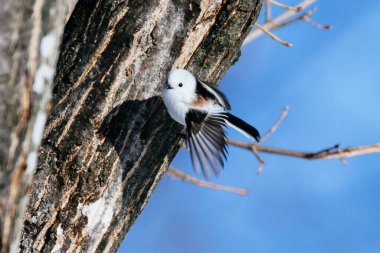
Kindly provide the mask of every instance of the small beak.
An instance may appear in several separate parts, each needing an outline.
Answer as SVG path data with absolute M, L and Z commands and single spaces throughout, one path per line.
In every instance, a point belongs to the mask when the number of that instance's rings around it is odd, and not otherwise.
M 166 87 L 166 89 L 173 89 L 173 87 L 171 87 L 167 82 Z

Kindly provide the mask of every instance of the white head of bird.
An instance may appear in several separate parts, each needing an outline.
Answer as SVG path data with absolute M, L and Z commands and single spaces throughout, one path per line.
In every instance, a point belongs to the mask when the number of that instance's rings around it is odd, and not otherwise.
M 164 89 L 164 96 L 170 97 L 174 95 L 176 102 L 191 103 L 196 97 L 196 85 L 197 81 L 195 77 L 189 71 L 182 69 L 174 69 L 169 72 L 168 80 Z
M 189 71 L 182 69 L 172 69 L 169 73 L 167 82 L 165 84 L 163 90 L 163 96 L 164 102 L 166 106 L 171 117 L 179 123 L 185 126 L 186 124 L 186 114 L 188 110 L 189 105 L 196 97 L 196 85 L 197 81 L 195 77 Z

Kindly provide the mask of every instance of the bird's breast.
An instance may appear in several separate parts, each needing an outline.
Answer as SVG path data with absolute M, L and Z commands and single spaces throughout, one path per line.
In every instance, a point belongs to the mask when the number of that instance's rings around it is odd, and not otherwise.
M 163 100 L 169 114 L 174 120 L 183 125 L 186 126 L 186 122 L 185 119 L 188 108 L 185 103 L 181 102 L 175 95 L 170 92 L 167 91 L 163 93 Z

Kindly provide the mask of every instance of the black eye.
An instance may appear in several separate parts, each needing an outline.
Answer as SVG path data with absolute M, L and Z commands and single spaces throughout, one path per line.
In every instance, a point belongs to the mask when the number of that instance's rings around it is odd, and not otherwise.
M 184 85 L 181 83 L 179 83 L 178 86 L 181 87 Z

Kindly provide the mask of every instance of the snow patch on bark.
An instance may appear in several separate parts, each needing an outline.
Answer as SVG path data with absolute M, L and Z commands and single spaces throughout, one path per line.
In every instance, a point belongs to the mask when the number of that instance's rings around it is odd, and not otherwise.
M 51 56 L 54 52 L 56 41 L 56 37 L 53 33 L 49 33 L 41 39 L 40 50 L 41 56 L 47 58 Z
M 114 209 L 111 203 L 108 203 L 104 197 L 103 197 L 88 205 L 83 205 L 82 210 L 82 214 L 86 216 L 88 220 L 87 223 L 87 229 L 90 233 L 86 234 L 93 239 L 96 239 L 107 230 L 112 220 L 114 212 Z
M 44 90 L 45 86 L 45 82 L 50 82 L 52 79 L 54 75 L 54 69 L 48 65 L 46 64 L 42 64 L 38 69 L 36 72 L 35 79 L 33 85 L 33 91 L 39 94 L 42 94 Z
M 39 145 L 41 141 L 43 136 L 43 132 L 47 117 L 46 113 L 44 111 L 40 110 L 41 111 L 38 111 L 36 119 L 33 127 L 32 136 L 32 140 L 33 144 L 37 146 Z
M 36 151 L 33 151 L 29 153 L 27 160 L 27 166 L 26 173 L 29 174 L 33 173 L 37 163 L 37 156 L 38 158 Z
M 98 251 L 98 247 L 103 238 L 103 235 L 108 231 L 112 231 L 111 223 L 114 217 L 118 215 L 118 213 L 115 214 L 115 207 L 117 202 L 121 201 L 122 196 L 123 192 L 121 187 L 122 179 L 122 170 L 119 170 L 120 162 L 119 160 L 115 160 L 112 166 L 112 172 L 109 176 L 109 185 L 103 194 L 100 198 L 90 204 L 78 203 L 77 210 L 87 217 L 87 223 L 85 227 L 81 233 L 81 237 L 88 237 L 87 241 L 86 248 L 81 248 L 82 251 L 91 252 Z M 106 250 L 101 250 L 104 252 L 109 252 Z
M 32 87 L 34 92 L 38 94 L 42 94 L 47 83 L 51 83 L 52 79 L 53 79 L 55 70 L 54 69 L 51 60 L 52 57 L 55 52 L 57 40 L 56 36 L 52 33 L 49 33 L 42 38 L 40 44 L 40 48 L 41 64 L 37 70 L 35 76 L 34 82 Z
M 64 243 L 65 237 L 63 233 L 63 230 L 60 223 L 57 228 L 56 234 L 57 240 L 56 238 L 56 243 L 53 248 L 51 252 L 52 253 L 60 253 L 62 249 Z

